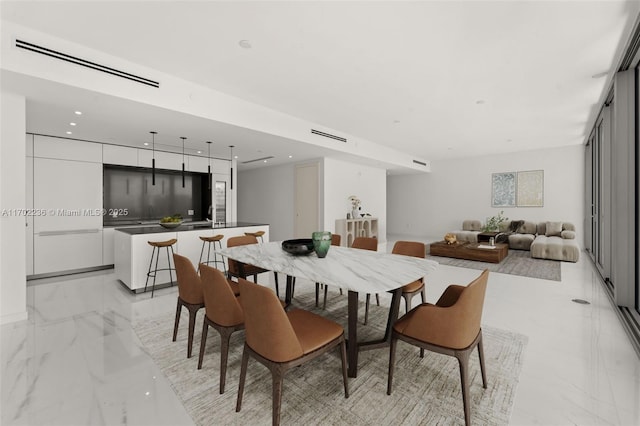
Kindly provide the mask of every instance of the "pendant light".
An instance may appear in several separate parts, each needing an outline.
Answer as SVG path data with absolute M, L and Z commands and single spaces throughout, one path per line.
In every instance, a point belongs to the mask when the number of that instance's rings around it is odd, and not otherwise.
M 232 145 L 230 145 L 231 157 L 230 162 L 231 160 L 231 176 L 230 185 L 230 189 L 233 190 L 233 150 L 234 146 Z
M 185 141 L 186 137 L 180 137 L 181 140 L 182 138 L 182 186 L 184 189 L 185 185 L 185 164 L 184 160 L 185 150 Z
M 211 146 L 212 142 L 211 141 L 207 141 L 208 147 L 208 189 L 211 190 L 212 184 L 211 162 Z
M 158 133 L 154 131 L 149 131 L 152 135 L 152 185 L 155 185 L 155 135 Z

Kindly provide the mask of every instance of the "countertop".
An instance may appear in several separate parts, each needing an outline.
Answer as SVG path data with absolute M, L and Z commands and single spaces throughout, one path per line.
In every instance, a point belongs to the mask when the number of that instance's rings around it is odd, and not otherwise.
M 134 227 L 130 227 L 116 228 L 116 231 L 123 232 L 132 235 L 150 234 L 174 232 L 180 232 L 211 229 L 221 229 L 238 228 L 256 226 L 267 226 L 267 224 L 258 223 L 242 222 L 217 223 L 209 222 L 204 222 L 206 223 L 183 224 L 176 228 L 172 228 L 168 229 L 158 225 Z

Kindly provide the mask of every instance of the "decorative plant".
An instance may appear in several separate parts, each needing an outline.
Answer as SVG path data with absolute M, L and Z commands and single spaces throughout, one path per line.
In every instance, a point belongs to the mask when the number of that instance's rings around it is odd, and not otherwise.
M 504 216 L 504 211 L 499 211 L 501 212 L 497 215 L 490 217 L 483 228 L 483 232 L 494 232 L 499 230 L 499 225 L 503 222 L 507 221 L 509 219 L 508 218 Z
M 361 202 L 359 198 L 358 198 L 354 195 L 350 196 L 348 198 L 349 202 L 350 200 L 352 210 L 359 210 Z

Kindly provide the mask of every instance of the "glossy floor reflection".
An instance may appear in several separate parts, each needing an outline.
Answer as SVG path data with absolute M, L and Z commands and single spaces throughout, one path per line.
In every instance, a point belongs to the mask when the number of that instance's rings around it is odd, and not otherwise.
M 158 290 L 152 300 L 149 294 L 133 295 L 116 280 L 112 270 L 30 282 L 27 290 L 29 317 L 27 321 L 1 326 L 0 374 L 2 378 L 1 421 L 2 425 L 63 425 L 109 424 L 188 425 L 193 423 L 163 375 L 141 345 L 131 326 L 136 320 L 175 310 L 176 287 Z M 529 339 L 510 423 L 514 425 L 639 425 L 640 419 L 640 362 L 610 304 L 590 263 L 584 257 L 578 264 L 562 263 L 562 283 L 500 274 L 490 275 L 483 320 L 489 326 L 510 330 L 526 335 Z M 478 275 L 479 271 L 441 265 L 427 280 L 427 300 L 434 302 L 449 283 L 466 284 Z M 304 291 L 313 291 L 313 284 L 299 281 Z M 263 274 L 258 281 L 271 282 L 274 274 Z M 591 304 L 581 305 L 571 302 L 576 298 L 588 300 Z

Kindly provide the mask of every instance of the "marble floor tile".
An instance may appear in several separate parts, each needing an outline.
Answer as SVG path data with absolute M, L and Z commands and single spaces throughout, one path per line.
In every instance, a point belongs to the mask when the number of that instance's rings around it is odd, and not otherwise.
M 166 379 L 142 346 L 131 325 L 137 321 L 175 310 L 177 287 L 158 289 L 152 299 L 149 294 L 132 294 L 116 279 L 112 270 L 32 281 L 27 286 L 28 320 L 0 327 L 1 425 L 192 425 L 192 421 Z M 583 255 L 579 263 L 562 263 L 562 282 L 550 281 L 492 273 L 489 279 L 482 324 L 523 334 L 528 338 L 510 425 L 640 425 L 640 362 L 601 285 L 591 262 Z M 478 276 L 480 271 L 441 265 L 427 277 L 427 301 L 434 303 L 449 284 L 466 284 Z M 396 235 L 380 246 L 380 251 L 390 251 L 393 241 L 408 238 Z M 259 281 L 273 286 L 273 274 L 261 274 Z M 300 280 L 298 284 L 311 292 L 314 284 Z M 571 302 L 574 298 L 589 300 L 589 306 Z M 388 294 L 381 294 L 382 304 L 389 300 Z M 435 239 L 423 239 L 427 244 Z

